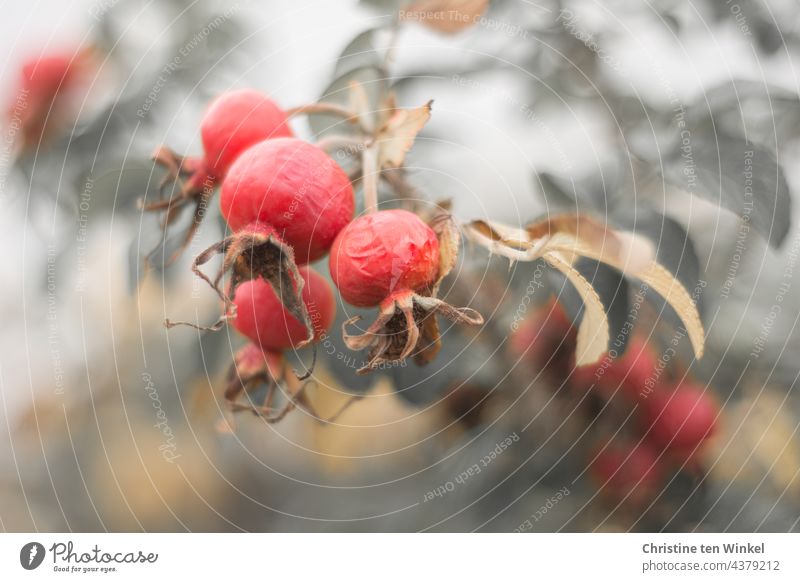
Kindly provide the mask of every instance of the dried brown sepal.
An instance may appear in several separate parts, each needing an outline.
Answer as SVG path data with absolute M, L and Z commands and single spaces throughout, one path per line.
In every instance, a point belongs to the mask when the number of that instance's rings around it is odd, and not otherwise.
M 431 214 L 426 220 L 436 234 L 439 244 L 439 269 L 436 281 L 423 295 L 430 298 L 437 298 L 442 280 L 450 274 L 457 263 L 461 240 L 460 232 L 454 218 L 450 213 L 451 203 L 448 199 L 438 203 Z M 414 355 L 414 361 L 419 365 L 427 364 L 437 356 L 441 348 L 441 335 L 437 317 L 425 317 L 420 325 L 420 336 L 417 349 Z
M 201 326 L 188 322 L 179 322 L 165 321 L 165 326 L 169 328 L 179 325 L 186 325 L 205 331 L 215 331 L 221 329 L 229 319 L 235 318 L 236 314 L 233 300 L 237 287 L 243 282 L 261 277 L 269 283 L 289 313 L 305 326 L 307 331 L 307 339 L 295 347 L 299 348 L 311 342 L 314 336 L 314 331 L 309 313 L 302 297 L 304 281 L 295 262 L 293 249 L 285 243 L 271 230 L 264 228 L 251 228 L 242 230 L 213 245 L 198 255 L 193 262 L 192 269 L 196 275 L 211 286 L 223 302 L 224 308 L 220 318 L 211 326 Z M 210 278 L 199 268 L 219 254 L 223 255 L 223 262 L 214 279 Z M 226 272 L 231 274 L 226 293 L 223 289 L 223 278 Z
M 268 423 L 277 423 L 297 406 L 298 401 L 304 398 L 305 385 L 291 375 L 285 373 L 285 364 L 282 355 L 263 351 L 255 344 L 247 344 L 235 354 L 233 362 L 229 370 L 224 395 L 227 410 L 232 413 L 249 412 L 261 418 Z M 274 407 L 275 395 L 284 385 L 288 385 L 286 402 L 279 408 Z M 254 402 L 251 395 L 266 384 L 266 395 L 261 403 Z M 232 418 L 228 417 L 222 428 L 232 429 L 234 425 Z
M 225 389 L 223 395 L 227 406 L 232 410 L 241 410 L 243 405 L 238 402 L 241 395 L 248 395 L 264 384 L 275 384 L 281 379 L 283 368 L 282 355 L 265 352 L 254 344 L 247 344 L 234 354 L 234 359 L 227 373 Z M 272 396 L 269 391 L 263 406 L 269 406 Z
M 443 201 L 437 205 L 432 215 L 428 220 L 429 225 L 436 235 L 439 243 L 439 268 L 436 281 L 428 295 L 436 296 L 442 280 L 450 274 L 457 263 L 461 242 L 461 237 L 458 225 L 450 211 L 450 201 Z
M 204 217 L 208 205 L 213 195 L 217 182 L 205 169 L 201 160 L 197 158 L 180 156 L 168 148 L 162 146 L 154 152 L 152 159 L 167 170 L 167 174 L 159 185 L 159 199 L 152 202 L 140 202 L 140 206 L 144 211 L 162 213 L 161 224 L 165 237 L 169 227 L 177 219 L 184 207 L 193 204 L 194 210 L 192 221 L 184 233 L 180 247 L 167 258 L 165 265 L 171 264 L 180 257 L 191 241 Z M 180 186 L 177 195 L 165 197 L 165 191 L 177 182 Z M 153 255 L 157 251 L 153 251 L 145 260 L 149 264 Z
M 278 418 L 280 420 L 295 408 L 300 408 L 310 416 L 315 421 L 320 424 L 329 424 L 333 423 L 354 403 L 362 399 L 364 395 L 360 394 L 352 394 L 349 399 L 345 401 L 339 409 L 327 418 L 323 418 L 319 415 L 309 399 L 307 392 L 311 385 L 316 385 L 316 381 L 302 381 L 296 377 L 289 375 L 286 379 L 287 391 L 286 395 L 288 399 L 287 405 L 282 409 L 283 415 Z
M 417 346 L 413 354 L 414 362 L 420 366 L 427 364 L 434 360 L 440 351 L 442 346 L 441 335 L 438 319 L 434 316 L 424 317 L 419 324 L 420 335 L 417 341 Z
M 426 297 L 410 291 L 401 291 L 393 294 L 381 304 L 379 315 L 364 333 L 356 335 L 350 334 L 347 330 L 348 326 L 357 323 L 361 318 L 357 316 L 343 323 L 343 337 L 348 348 L 358 351 L 368 349 L 368 362 L 356 372 L 361 375 L 368 373 L 384 365 L 402 361 L 413 355 L 418 364 L 428 363 L 438 353 L 440 340 L 438 326 L 435 320 L 436 315 L 440 315 L 452 322 L 474 325 L 483 324 L 483 317 L 471 308 L 456 308 L 435 297 Z
M 437 280 L 418 294 L 407 290 L 395 292 L 381 304 L 378 317 L 362 335 L 349 334 L 346 327 L 359 321 L 361 317 L 355 317 L 343 323 L 343 335 L 346 345 L 353 350 L 368 349 L 368 362 L 356 373 L 365 374 L 388 363 L 400 362 L 411 356 L 417 365 L 424 365 L 433 360 L 441 349 L 441 337 L 437 314 L 454 323 L 481 325 L 484 320 L 478 312 L 470 308 L 455 308 L 437 297 L 442 280 L 449 274 L 456 265 L 460 246 L 460 233 L 456 222 L 450 213 L 450 201 L 441 201 L 425 218 L 437 236 L 440 251 Z
M 288 374 L 286 364 L 282 355 L 263 351 L 253 343 L 246 345 L 237 352 L 228 373 L 224 394 L 226 408 L 231 414 L 249 412 L 270 424 L 278 423 L 299 406 L 319 423 L 325 424 L 333 422 L 351 405 L 363 395 L 354 395 L 335 413 L 331 417 L 324 419 L 317 414 L 306 393 L 311 382 L 305 381 L 292 374 Z M 226 415 L 225 419 L 217 426 L 221 432 L 230 432 L 236 427 L 232 416 Z M 252 400 L 252 393 L 258 390 L 266 385 L 266 393 L 262 402 L 257 403 Z M 279 408 L 274 406 L 276 395 L 279 391 L 283 393 L 285 401 Z

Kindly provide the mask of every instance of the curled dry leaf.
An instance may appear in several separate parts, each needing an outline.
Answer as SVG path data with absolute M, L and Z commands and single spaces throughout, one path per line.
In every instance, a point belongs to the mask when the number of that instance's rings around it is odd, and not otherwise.
M 379 152 L 378 161 L 381 168 L 398 168 L 402 166 L 406 154 L 412 146 L 417 135 L 430 118 L 432 101 L 428 101 L 424 106 L 411 109 L 393 109 L 388 118 L 377 132 L 375 138 L 379 146 Z
M 370 154 L 369 158 L 374 160 L 363 171 L 365 175 L 371 175 L 385 169 L 396 169 L 402 167 L 406 154 L 413 145 L 418 134 L 430 118 L 432 104 L 432 100 L 417 108 L 405 109 L 397 108 L 395 94 L 390 92 L 384 97 L 377 112 L 371 104 L 365 87 L 360 82 L 350 81 L 348 89 L 348 106 L 338 109 L 342 115 L 358 123 L 359 137 L 330 135 L 325 138 L 324 146 L 348 146 L 354 152 L 357 144 L 359 152 Z M 307 106 L 305 110 L 312 110 L 314 106 Z
M 544 248 L 548 251 L 559 250 L 572 261 L 581 256 L 593 259 L 612 266 L 627 274 L 634 275 L 648 267 L 655 257 L 655 250 L 649 240 L 633 233 L 613 230 L 604 224 L 586 216 L 570 214 L 562 214 L 534 223 L 525 228 L 517 228 L 490 221 L 475 220 L 467 226 L 466 233 L 471 240 L 486 247 L 492 252 L 516 261 L 530 261 L 543 256 Z
M 696 357 L 702 357 L 705 335 L 696 304 L 685 288 L 670 272 L 655 260 L 655 250 L 649 240 L 629 232 L 617 231 L 589 217 L 580 215 L 557 215 L 551 218 L 536 222 L 525 228 L 516 228 L 493 222 L 478 220 L 466 225 L 465 232 L 470 240 L 514 261 L 531 261 L 541 258 L 564 274 L 576 288 L 584 301 L 585 313 L 579 328 L 576 360 L 578 365 L 594 363 L 608 351 L 609 326 L 605 308 L 590 283 L 573 266 L 580 257 L 593 259 L 608 265 L 642 281 L 665 298 L 678 315 L 686 328 Z
M 490 0 L 417 0 L 400 13 L 401 19 L 407 21 L 415 21 L 434 30 L 448 34 L 455 34 L 477 23 L 488 7 Z
M 235 233 L 206 249 L 195 258 L 192 264 L 192 271 L 216 292 L 223 304 L 223 312 L 215 323 L 209 326 L 202 326 L 187 322 L 174 322 L 167 319 L 164 325 L 169 328 L 181 325 L 185 325 L 205 331 L 217 331 L 223 327 L 228 320 L 236 316 L 233 300 L 238 286 L 245 281 L 262 278 L 270 284 L 286 309 L 307 328 L 307 339 L 295 347 L 301 347 L 311 342 L 314 336 L 314 330 L 308 310 L 302 299 L 304 282 L 295 261 L 293 249 L 268 229 L 259 227 L 253 230 Z M 199 268 L 218 255 L 223 255 L 223 261 L 213 280 Z M 225 293 L 223 278 L 228 271 L 232 274 Z
M 212 197 L 218 180 L 210 175 L 203 169 L 203 161 L 199 158 L 179 156 L 164 146 L 154 152 L 152 157 L 155 162 L 166 168 L 167 173 L 159 185 L 159 199 L 151 202 L 138 201 L 142 210 L 150 212 L 163 212 L 161 227 L 166 235 L 167 230 L 179 217 L 184 207 L 194 204 L 194 214 L 191 222 L 184 232 L 181 244 L 166 260 L 165 266 L 172 265 L 189 245 L 201 222 Z M 180 186 L 178 194 L 174 196 L 163 195 L 177 182 Z M 147 265 L 158 249 L 155 249 L 146 259 Z
M 483 317 L 476 311 L 470 308 L 457 308 L 435 297 L 422 295 L 408 290 L 404 290 L 392 294 L 380 304 L 380 313 L 376 319 L 363 333 L 356 335 L 348 333 L 347 328 L 361 320 L 360 315 L 343 322 L 343 338 L 348 348 L 357 351 L 368 349 L 368 362 L 356 373 L 365 374 L 392 362 L 401 362 L 412 355 L 417 365 L 423 365 L 431 361 L 438 353 L 441 347 L 441 339 L 436 315 L 440 315 L 452 322 L 471 325 L 479 325 L 483 323 Z
M 577 290 L 585 307 L 582 320 L 578 330 L 575 359 L 577 367 L 597 362 L 607 352 L 610 338 L 610 327 L 605 308 L 599 296 L 588 280 L 574 267 L 572 263 L 557 250 L 544 255 L 544 259 L 547 263 L 561 271 L 574 286 Z
M 431 295 L 436 296 L 441 282 L 450 273 L 457 263 L 461 240 L 460 232 L 454 218 L 450 213 L 450 201 L 445 201 L 437 204 L 427 221 L 437 237 L 439 245 L 439 268 L 436 281 L 432 288 Z
M 636 277 L 646 284 L 664 298 L 667 302 L 677 313 L 685 326 L 697 358 L 701 358 L 703 354 L 705 333 L 695 301 L 685 288 L 673 275 L 670 271 L 660 264 L 653 262 L 646 269 L 638 273 Z
M 428 294 L 433 301 L 437 298 L 441 283 L 446 276 L 451 273 L 457 262 L 461 239 L 457 223 L 449 211 L 450 201 L 438 204 L 428 222 L 432 229 L 436 233 L 439 244 L 439 270 L 436 280 L 429 290 Z M 415 360 L 418 364 L 426 364 L 433 360 L 441 349 L 441 336 L 437 317 L 430 316 L 422 319 L 420 326 L 420 335 Z M 465 322 L 473 325 L 482 323 L 482 319 L 454 317 L 449 310 L 440 310 L 440 312 L 451 321 L 458 322 Z M 455 310 L 456 314 L 461 313 Z

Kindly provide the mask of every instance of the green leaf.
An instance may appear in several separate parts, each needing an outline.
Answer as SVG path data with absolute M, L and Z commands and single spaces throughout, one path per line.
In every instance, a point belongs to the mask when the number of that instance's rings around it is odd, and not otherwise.
M 774 247 L 780 246 L 790 228 L 791 206 L 791 196 L 784 173 L 774 154 L 766 148 L 738 137 L 723 135 L 711 136 L 701 133 L 692 133 L 681 151 L 680 141 L 678 151 L 665 161 L 665 177 L 668 181 L 694 195 L 710 201 L 733 212 L 745 220 Z
M 381 68 L 383 59 L 375 45 L 375 35 L 378 29 L 372 28 L 365 31 L 359 34 L 345 47 L 337 60 L 334 70 L 334 78 L 338 78 L 357 69 L 368 67 Z

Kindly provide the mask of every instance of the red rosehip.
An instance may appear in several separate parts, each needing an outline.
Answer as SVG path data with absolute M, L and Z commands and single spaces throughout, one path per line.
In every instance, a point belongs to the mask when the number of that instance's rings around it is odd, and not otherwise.
M 449 422 L 454 421 L 459 423 L 468 430 L 473 428 L 483 423 L 490 404 L 494 396 L 492 390 L 484 386 L 467 383 L 456 383 L 446 389 L 441 399 L 440 403 Z
M 235 357 L 236 369 L 242 377 L 250 377 L 258 373 L 264 372 L 271 378 L 278 379 L 282 377 L 283 360 L 280 352 L 264 350 L 258 345 L 254 343 L 248 343 L 237 351 Z
M 685 382 L 672 391 L 658 391 L 651 394 L 644 402 L 645 417 L 649 430 L 646 436 L 655 444 L 673 451 L 691 453 L 698 449 L 706 439 L 713 435 L 719 410 L 708 388 Z
M 416 215 L 404 210 L 387 210 L 364 215 L 352 221 L 337 237 L 331 250 L 330 265 L 331 275 L 344 300 L 355 306 L 364 307 L 376 306 L 392 294 L 396 292 L 421 290 L 435 282 L 439 265 L 439 245 L 435 232 Z
M 657 452 L 645 443 L 634 445 L 612 443 L 597 454 L 590 468 L 590 472 L 605 495 L 617 501 L 624 501 L 638 504 L 648 500 L 658 493 L 662 483 L 662 470 L 659 464 L 659 457 Z
M 403 210 L 387 210 L 367 214 L 353 221 L 339 233 L 331 249 L 330 271 L 335 284 L 346 301 L 360 307 L 380 306 L 380 315 L 363 334 L 355 336 L 344 332 L 344 339 L 350 349 L 358 350 L 370 348 L 368 361 L 357 373 L 364 374 L 379 367 L 384 363 L 401 361 L 413 354 L 418 365 L 429 362 L 440 349 L 440 336 L 435 314 L 439 314 L 454 322 L 481 324 L 483 320 L 479 313 L 467 308 L 455 308 L 435 297 L 441 277 L 449 268 L 440 273 L 440 244 L 436 232 L 413 213 Z M 433 221 L 451 241 L 457 236 L 449 225 L 453 222 L 448 214 L 439 214 Z M 360 319 L 355 317 L 345 322 L 344 328 Z
M 38 98 L 54 95 L 62 85 L 70 83 L 70 77 L 74 72 L 74 66 L 75 54 L 61 53 L 57 54 L 43 55 L 37 58 L 26 61 L 23 65 L 21 71 L 21 89 L 28 91 Z
M 40 55 L 25 61 L 21 67 L 17 90 L 8 108 L 9 123 L 18 125 L 21 138 L 21 148 L 25 149 L 38 143 L 74 113 L 71 109 L 69 98 L 82 83 L 83 75 L 88 69 L 91 62 L 92 49 L 80 49 L 74 52 L 58 52 Z
M 349 178 L 337 163 L 318 147 L 298 139 L 282 138 L 263 142 L 249 149 L 232 166 L 223 184 L 220 200 L 221 211 L 233 231 L 240 231 L 256 223 L 273 228 L 277 235 L 294 249 L 296 261 L 300 264 L 316 260 L 327 252 L 340 230 L 352 219 L 354 208 L 353 190 Z
M 556 301 L 552 301 L 523 320 L 510 339 L 510 348 L 513 354 L 533 364 L 536 368 L 544 370 L 559 383 L 565 379 L 573 368 L 574 354 L 577 343 L 577 331 L 567 316 L 562 306 Z
M 285 364 L 282 352 L 265 351 L 255 343 L 248 343 L 235 353 L 232 365 L 230 367 L 224 393 L 224 398 L 228 409 L 233 412 L 249 411 L 269 422 L 276 422 L 282 418 L 303 398 L 302 388 L 294 393 L 280 410 L 273 409 L 273 402 L 279 383 L 292 383 L 292 376 L 284 373 Z M 234 425 L 233 419 L 229 417 L 218 425 L 222 432 L 230 432 Z M 255 403 L 252 396 L 264 386 L 267 386 L 262 404 Z
M 304 322 L 307 332 L 307 342 L 312 340 L 313 330 L 307 309 L 300 297 L 303 280 L 296 266 L 318 259 L 325 254 L 341 229 L 351 220 L 354 210 L 353 190 L 349 179 L 342 169 L 318 147 L 294 138 L 279 138 L 262 142 L 245 151 L 230 168 L 224 181 L 220 198 L 221 211 L 233 231 L 232 235 L 206 249 L 193 262 L 193 271 L 212 286 L 229 307 L 238 285 L 244 281 L 261 278 L 269 282 L 278 293 L 283 304 L 297 320 Z M 218 254 L 224 254 L 224 261 L 214 281 L 210 279 L 198 268 Z M 219 286 L 227 270 L 233 272 L 227 294 Z M 208 329 L 218 329 L 227 317 L 223 317 Z
M 270 284 L 260 278 L 242 283 L 236 290 L 234 300 L 236 316 L 232 323 L 237 330 L 263 349 L 272 352 L 279 352 L 296 347 L 306 341 L 307 335 L 306 326 L 286 309 Z M 302 299 L 309 313 L 316 340 L 329 331 L 335 316 L 335 299 L 329 283 L 320 275 L 308 267 L 302 267 L 298 270 L 303 279 Z
M 155 161 L 167 168 L 168 174 L 162 185 L 162 190 L 178 177 L 184 178 L 179 196 L 145 204 L 143 208 L 149 211 L 166 211 L 165 226 L 173 222 L 184 205 L 194 201 L 196 207 L 195 218 L 185 235 L 184 245 L 170 260 L 176 258 L 190 240 L 203 216 L 204 211 L 216 185 L 224 178 L 234 161 L 247 149 L 265 140 L 293 136 L 286 113 L 267 95 L 252 89 L 240 89 L 226 92 L 219 96 L 210 104 L 203 117 L 200 126 L 204 154 L 202 158 L 179 156 L 168 148 L 161 146 L 153 155 Z
M 603 358 L 597 363 L 576 368 L 572 375 L 571 384 L 576 387 L 587 389 L 593 386 L 601 392 L 609 396 L 618 392 L 633 401 L 640 401 L 648 396 L 659 383 L 660 375 L 658 368 L 658 361 L 652 349 L 644 339 L 636 337 L 630 339 L 624 354 L 615 358 L 608 355 Z
M 224 93 L 211 102 L 201 122 L 201 136 L 205 154 L 204 158 L 207 171 L 214 177 L 221 179 L 239 155 L 252 146 L 264 140 L 283 137 L 293 137 L 293 133 L 289 126 L 286 113 L 267 95 L 252 89 L 240 89 Z
M 302 382 L 303 378 L 288 373 L 284 356 L 281 352 L 266 350 L 253 343 L 248 343 L 236 352 L 233 362 L 229 369 L 227 382 L 224 393 L 225 403 L 231 412 L 251 412 L 267 423 L 276 423 L 283 419 L 289 412 L 299 407 L 305 410 L 309 416 L 324 424 L 328 424 L 332 422 L 361 396 L 355 394 L 336 412 L 326 419 L 321 418 L 305 393 L 306 383 Z M 331 291 L 325 280 L 309 270 L 311 283 L 308 287 L 324 288 L 317 283 L 325 283 L 327 292 L 322 294 L 330 299 L 330 309 L 334 308 Z M 226 419 L 218 425 L 220 431 L 229 432 L 234 428 L 234 421 L 230 416 L 226 414 Z M 261 392 L 265 386 L 263 398 L 260 403 L 255 401 L 256 392 Z M 329 327 L 334 315 L 331 310 L 328 321 L 323 324 Z M 281 406 L 276 406 L 276 400 L 281 397 L 285 400 Z M 322 322 L 320 322 L 320 333 L 324 333 Z

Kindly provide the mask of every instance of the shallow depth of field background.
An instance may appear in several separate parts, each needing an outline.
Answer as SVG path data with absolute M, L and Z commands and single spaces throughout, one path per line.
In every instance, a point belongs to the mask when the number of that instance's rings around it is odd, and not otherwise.
M 604 499 L 586 471 L 598 430 L 573 396 L 560 393 L 498 351 L 507 349 L 501 333 L 472 340 L 449 329 L 438 365 L 357 379 L 346 361 L 321 357 L 314 400 L 321 411 L 336 411 L 349 390 L 368 393 L 332 426 L 321 426 L 299 411 L 275 426 L 241 415 L 232 434 L 219 433 L 222 379 L 233 350 L 243 343 L 231 329 L 204 336 L 189 328 L 163 329 L 164 318 L 212 321 L 218 309 L 213 292 L 192 277 L 188 259 L 142 278 L 141 259 L 160 239 L 156 218 L 138 211 L 137 198 L 154 190 L 161 174 L 148 157 L 163 142 L 179 152 L 200 153 L 198 123 L 206 102 L 231 86 L 264 89 L 285 107 L 314 102 L 330 84 L 342 49 L 360 32 L 388 22 L 380 2 L 336 1 L 97 0 L 4 2 L 0 39 L 3 104 L 12 98 L 20 61 L 44 47 L 71 47 L 89 38 L 106 50 L 76 123 L 20 161 L 6 139 L 0 145 L 2 257 L 0 271 L 0 530 L 91 531 L 512 531 L 529 519 L 535 531 L 649 530 L 784 531 L 800 529 L 800 397 L 798 393 L 800 282 L 792 277 L 800 244 L 796 199 L 789 233 L 776 249 L 753 232 L 738 249 L 739 222 L 735 214 L 647 175 L 643 151 L 659 160 L 658 135 L 675 103 L 707 105 L 709 91 L 729 109 L 719 116 L 734 126 L 745 111 L 747 136 L 776 148 L 790 191 L 800 188 L 797 60 L 800 55 L 800 4 L 794 1 L 737 0 L 744 22 L 723 1 L 575 2 L 563 5 L 575 15 L 570 31 L 555 22 L 557 2 L 496 1 L 482 24 L 450 37 L 409 22 L 401 28 L 393 71 L 400 104 L 414 107 L 434 98 L 433 115 L 407 160 L 413 182 L 426 199 L 452 198 L 459 219 L 488 218 L 521 225 L 564 202 L 547 197 L 538 175 L 552 174 L 586 197 L 580 202 L 602 219 L 624 210 L 635 221 L 657 211 L 675 220 L 690 236 L 702 282 L 707 355 L 689 371 L 711 389 L 723 411 L 715 434 L 702 453 L 703 479 L 677 471 L 654 502 L 635 509 Z M 535 267 L 488 258 L 485 251 L 468 244 L 464 251 L 496 321 L 507 329 Z M 479 418 L 466 421 L 441 395 L 466 379 L 487 392 Z M 222 223 L 215 205 L 188 252 L 193 255 L 221 237 Z M 456 480 L 509 437 L 513 442 L 473 476 Z M 648 323 L 670 336 L 674 321 L 655 308 Z M 302 138 L 313 138 L 304 117 L 291 125 Z M 619 177 L 636 165 L 639 181 L 632 185 Z M 757 358 L 750 355 L 760 336 L 767 346 Z M 399 395 L 397 381 L 413 387 Z

